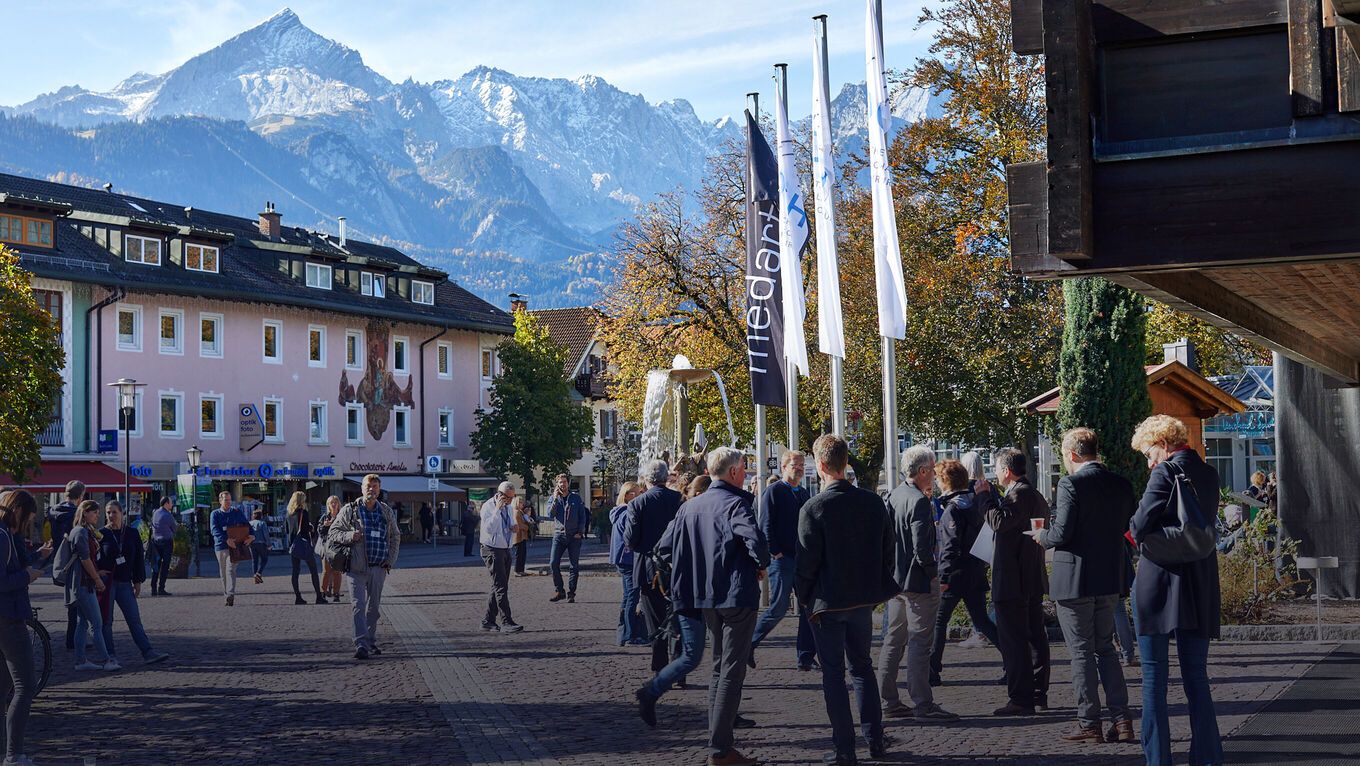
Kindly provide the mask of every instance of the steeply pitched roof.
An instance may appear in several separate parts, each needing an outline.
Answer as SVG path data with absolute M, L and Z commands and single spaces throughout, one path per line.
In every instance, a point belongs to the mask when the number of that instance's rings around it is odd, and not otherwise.
M 1240 413 L 1246 409 L 1240 401 L 1182 363 L 1174 360 L 1162 364 L 1145 366 L 1149 386 L 1164 385 L 1174 389 L 1200 412 L 1202 419 L 1221 414 Z M 1022 404 L 1021 408 L 1036 414 L 1056 413 L 1062 399 L 1060 389 L 1056 387 Z
M 574 373 L 595 336 L 598 321 L 601 313 L 592 306 L 576 307 L 533 311 L 529 313 L 545 325 L 552 340 L 567 347 L 568 353 L 564 366 L 564 374 L 570 375 Z

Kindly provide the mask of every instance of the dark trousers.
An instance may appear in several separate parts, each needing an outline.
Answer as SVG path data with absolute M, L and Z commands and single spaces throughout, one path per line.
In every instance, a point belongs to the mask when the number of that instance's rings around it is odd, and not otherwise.
M 951 590 L 943 592 L 936 624 L 930 663 L 932 673 L 938 676 L 941 672 L 943 652 L 945 648 L 950 619 L 959 601 L 963 601 L 968 612 L 974 629 L 984 635 L 995 646 L 999 646 L 997 627 L 987 613 L 985 591 L 979 590 L 971 593 L 961 594 Z
M 1050 657 L 1041 595 L 1024 598 L 995 602 L 998 643 L 1004 662 L 1009 701 L 1022 707 L 1047 706 L 1050 669 Z
M 494 548 L 483 544 L 480 549 L 482 558 L 490 576 L 492 585 L 487 600 L 487 606 L 483 624 L 492 625 L 496 624 L 498 612 L 504 624 L 513 624 L 508 597 L 508 584 L 510 569 L 510 550 L 506 548 Z
M 472 555 L 473 546 L 474 542 L 473 537 L 473 533 L 469 532 L 464 532 L 463 551 L 463 555 L 467 557 Z
M 173 539 L 165 539 L 163 540 L 155 540 L 153 544 L 158 556 L 157 566 L 152 575 L 152 593 L 164 592 L 173 553 Z
M 866 606 L 850 610 L 821 613 L 812 628 L 822 672 L 822 685 L 827 714 L 833 730 L 833 743 L 838 754 L 854 756 L 855 751 L 854 729 L 845 677 L 847 660 L 857 701 L 862 735 L 872 743 L 883 738 L 881 703 L 871 652 L 873 606 Z
M 74 637 L 76 636 L 77 608 L 73 605 L 67 607 L 67 613 L 68 619 L 65 637 L 65 645 L 68 650 L 74 649 Z
M 24 753 L 24 740 L 31 704 L 37 690 L 32 646 L 26 621 L 18 618 L 0 617 L 0 657 L 4 658 L 0 665 L 0 700 L 9 700 L 4 712 L 5 734 L 4 753 L 7 760 Z
M 720 758 L 726 755 L 733 745 L 733 727 L 740 703 L 757 612 L 756 608 L 738 607 L 719 609 L 704 609 L 703 614 L 712 647 L 712 669 L 708 695 L 709 751 L 712 758 Z
M 304 559 L 300 559 L 296 557 L 290 556 L 291 562 L 291 583 L 296 596 L 301 597 L 299 586 L 299 577 L 302 564 L 305 564 L 310 573 L 314 590 L 318 598 L 322 595 L 314 557 L 310 556 Z
M 673 614 L 667 619 L 669 599 L 658 590 L 646 583 L 639 587 L 641 597 L 639 602 L 652 647 L 651 671 L 656 674 L 673 659 L 681 656 L 680 628 Z
M 527 555 L 527 546 L 528 540 L 513 544 L 514 572 L 524 574 L 525 570 Z

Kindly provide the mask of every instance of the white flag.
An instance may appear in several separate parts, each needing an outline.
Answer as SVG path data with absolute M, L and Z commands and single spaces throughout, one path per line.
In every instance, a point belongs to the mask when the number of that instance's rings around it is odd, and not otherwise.
M 844 359 L 845 355 L 842 311 L 839 287 L 837 246 L 834 209 L 834 182 L 835 174 L 831 128 L 827 97 L 827 73 L 823 71 L 823 64 L 827 59 L 825 37 L 819 34 L 814 36 L 814 51 L 813 110 L 811 119 L 813 140 L 813 184 L 815 200 L 815 214 L 818 224 L 817 239 L 817 263 L 819 352 Z
M 801 264 L 801 255 L 807 244 L 809 231 L 805 202 L 796 172 L 794 144 L 790 136 L 784 93 L 785 88 L 776 86 L 776 119 L 781 218 L 780 222 L 781 266 L 781 283 L 784 312 L 784 357 L 803 375 L 810 374 L 804 331 L 806 311 Z
M 867 105 L 876 280 L 878 304 L 880 335 L 901 340 L 905 338 L 906 314 L 906 295 L 888 167 L 886 132 L 891 126 L 892 114 L 888 103 L 880 21 L 875 0 L 867 0 L 866 51 Z

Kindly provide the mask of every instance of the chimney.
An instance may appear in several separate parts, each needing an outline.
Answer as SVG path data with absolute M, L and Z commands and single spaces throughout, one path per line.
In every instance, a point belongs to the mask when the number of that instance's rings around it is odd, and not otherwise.
M 281 214 L 275 212 L 273 203 L 267 201 L 264 211 L 259 213 L 258 228 L 262 236 L 271 239 L 279 237 L 281 233 Z
M 1172 343 L 1163 344 L 1164 362 L 1179 361 L 1193 371 L 1197 371 L 1197 362 L 1193 342 L 1183 337 Z
M 347 234 L 346 217 L 340 216 L 338 219 L 338 231 L 339 247 L 345 248 L 347 244 Z
M 113 189 L 113 184 L 106 182 L 103 186 L 104 190 L 109 193 L 112 193 Z
M 508 297 L 510 298 L 510 304 L 512 313 L 517 313 L 521 311 L 527 311 L 528 301 L 528 296 L 515 293 L 511 293 Z

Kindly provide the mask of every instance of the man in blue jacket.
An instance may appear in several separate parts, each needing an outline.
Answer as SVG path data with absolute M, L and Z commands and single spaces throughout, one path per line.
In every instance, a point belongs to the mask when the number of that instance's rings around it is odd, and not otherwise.
M 787 614 L 793 589 L 797 547 L 797 529 L 799 512 L 811 495 L 800 483 L 805 471 L 805 455 L 802 451 L 790 450 L 781 455 L 781 480 L 772 483 L 761 495 L 761 528 L 769 546 L 771 557 L 769 606 L 756 623 L 748 666 L 755 668 L 754 650 Z M 815 666 L 816 648 L 806 614 L 799 609 L 796 649 L 798 670 L 809 671 Z
M 713 482 L 708 490 L 684 503 L 656 545 L 657 553 L 671 562 L 670 595 L 677 613 L 690 617 L 702 615 L 713 644 L 713 670 L 709 687 L 709 766 L 754 766 L 758 761 L 740 754 L 733 746 L 733 734 L 760 597 L 758 584 L 771 562 L 765 538 L 757 526 L 752 504 L 755 497 L 742 489 L 746 476 L 744 453 L 731 447 L 719 447 L 708 454 L 707 463 Z M 653 685 L 671 677 L 666 667 L 652 683 L 637 692 L 645 721 L 657 695 Z M 672 664 L 685 663 L 684 657 Z
M 234 526 L 248 526 L 248 521 L 240 508 L 232 506 L 232 496 L 228 491 L 221 491 L 218 497 L 220 508 L 214 510 L 210 516 L 210 528 L 224 590 L 226 606 L 233 606 L 237 577 L 237 568 L 242 561 L 231 561 L 231 551 L 242 545 L 247 546 L 254 540 L 253 536 L 248 535 L 241 541 L 230 539 L 226 528 Z
M 642 466 L 639 477 L 648 484 L 646 491 L 628 503 L 624 518 L 623 535 L 625 543 L 634 553 L 634 572 L 633 587 L 639 590 L 638 601 L 652 645 L 651 671 L 656 673 L 681 654 L 680 629 L 672 615 L 669 619 L 668 599 L 663 583 L 655 580 L 656 571 L 651 558 L 653 548 L 673 519 L 681 502 L 681 494 L 666 487 L 670 471 L 665 461 L 653 458 Z
M 588 517 L 588 512 L 580 495 L 570 490 L 570 477 L 565 473 L 555 477 L 556 489 L 551 499 L 548 514 L 554 525 L 554 534 L 550 554 L 550 567 L 556 594 L 549 600 L 555 603 L 564 599 L 574 604 L 579 574 L 579 556 Z M 563 553 L 569 554 L 570 566 L 570 575 L 565 591 L 561 569 Z

